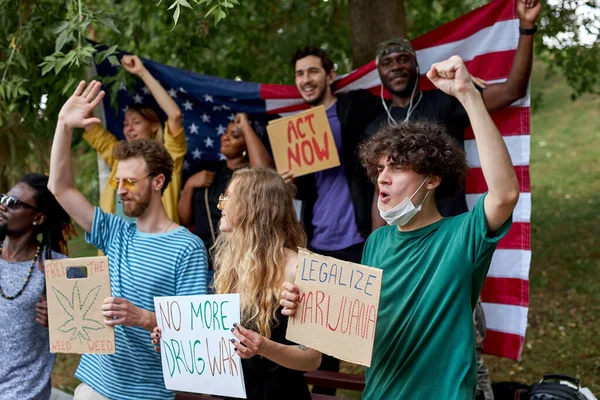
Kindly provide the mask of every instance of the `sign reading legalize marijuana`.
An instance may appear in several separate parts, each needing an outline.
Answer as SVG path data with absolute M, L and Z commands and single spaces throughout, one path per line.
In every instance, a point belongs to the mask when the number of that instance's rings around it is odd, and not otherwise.
M 370 366 L 374 341 L 382 279 L 382 270 L 323 256 L 300 248 L 295 283 L 299 288 L 300 294 L 295 315 L 289 319 L 286 338 L 291 341 L 317 350 L 321 352 L 352 363 Z
M 245 388 L 241 362 L 230 339 L 236 338 L 231 331 L 233 324 L 240 322 L 240 294 L 226 294 L 224 295 L 208 295 L 161 297 L 154 297 L 157 322 L 162 331 L 161 340 L 161 355 L 164 380 L 167 389 L 210 394 L 231 397 L 246 398 Z
M 111 295 L 108 257 L 88 257 L 84 258 L 49 260 L 45 261 L 46 286 L 50 343 L 50 352 L 55 353 L 72 353 L 111 354 L 115 352 L 114 328 L 104 324 L 104 319 L 101 308 L 103 301 Z

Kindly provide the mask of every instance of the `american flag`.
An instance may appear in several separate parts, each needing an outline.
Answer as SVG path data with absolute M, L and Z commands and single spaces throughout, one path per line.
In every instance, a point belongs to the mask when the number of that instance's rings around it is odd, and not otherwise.
M 488 329 L 484 345 L 484 353 L 520 360 L 526 331 L 529 300 L 529 283 L 528 278 L 531 259 L 530 223 L 531 203 L 529 171 L 530 149 L 530 93 L 492 117 L 504 137 L 520 184 L 521 196 L 513 215 L 513 226 L 505 237 L 499 242 L 481 295 L 486 316 Z M 248 112 L 259 134 L 264 133 L 264 124 L 268 119 L 291 113 L 307 107 L 294 86 L 242 82 L 194 73 L 171 67 L 144 59 L 145 66 L 163 85 L 182 110 L 189 149 L 184 162 L 184 178 L 197 171 L 201 162 L 223 159 L 223 155 L 219 153 L 219 139 L 237 112 Z M 471 73 L 492 83 L 505 81 L 509 73 L 519 40 L 516 0 L 495 0 L 412 41 L 422 73 L 420 85 L 423 90 L 434 89 L 424 74 L 432 64 L 457 54 L 462 57 Z M 119 92 L 119 109 L 112 108 L 109 95 L 104 100 L 106 128 L 122 138 L 122 120 L 129 104 L 152 104 L 157 108 L 147 88 L 139 84 L 129 92 L 124 86 Z M 487 189 L 483 176 L 472 129 L 465 131 L 465 150 L 470 167 L 466 184 L 467 202 L 470 209 Z M 342 93 L 358 89 L 368 89 L 378 95 L 381 85 L 374 60 L 348 74 L 338 78 L 335 85 L 335 93 Z M 106 62 L 97 66 L 99 76 L 115 75 L 115 69 Z

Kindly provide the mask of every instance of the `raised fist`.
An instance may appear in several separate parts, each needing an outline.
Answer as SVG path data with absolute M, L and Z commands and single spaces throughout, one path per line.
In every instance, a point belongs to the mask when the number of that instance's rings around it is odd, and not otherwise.
M 427 72 L 427 76 L 435 86 L 446 93 L 455 97 L 460 97 L 468 93 L 473 90 L 476 90 L 470 75 L 462 59 L 458 56 L 453 56 L 446 60 L 432 65 L 430 70 Z
M 123 66 L 129 73 L 134 74 L 139 76 L 141 74 L 146 70 L 141 60 L 138 56 L 134 55 L 126 55 L 121 58 L 121 63 Z

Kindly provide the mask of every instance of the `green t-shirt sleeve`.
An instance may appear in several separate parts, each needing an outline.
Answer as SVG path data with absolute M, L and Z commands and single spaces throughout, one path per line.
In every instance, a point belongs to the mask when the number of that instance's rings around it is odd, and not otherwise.
M 498 231 L 489 236 L 488 231 L 484 207 L 484 200 L 487 194 L 487 192 L 480 197 L 472 210 L 466 214 L 461 227 L 461 233 L 463 237 L 464 245 L 467 251 L 468 260 L 474 269 L 485 267 L 487 272 L 492 255 L 500 239 L 504 237 L 512 225 L 512 215 L 503 225 Z

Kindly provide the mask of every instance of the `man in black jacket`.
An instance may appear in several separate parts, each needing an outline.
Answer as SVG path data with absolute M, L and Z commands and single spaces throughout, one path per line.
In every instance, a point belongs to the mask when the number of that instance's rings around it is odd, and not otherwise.
M 363 140 L 367 125 L 378 115 L 384 111 L 381 102 L 375 100 L 374 96 L 365 90 L 359 90 L 337 96 L 333 95 L 331 87 L 335 78 L 334 64 L 322 49 L 312 46 L 307 46 L 296 51 L 292 61 L 295 73 L 295 83 L 302 97 L 311 107 L 324 106 L 340 158 L 340 166 L 297 178 L 298 198 L 303 201 L 302 220 L 308 235 L 308 246 L 317 253 L 360 264 L 365 241 L 372 230 L 371 210 L 374 188 L 358 159 L 358 146 Z M 331 370 L 339 370 L 339 361 L 326 356 L 320 369 Z M 315 393 L 334 394 L 336 389 L 316 388 Z

